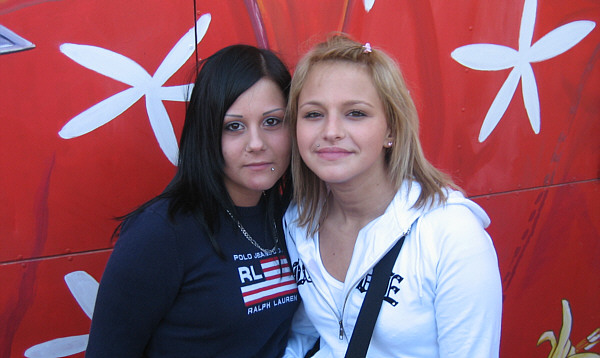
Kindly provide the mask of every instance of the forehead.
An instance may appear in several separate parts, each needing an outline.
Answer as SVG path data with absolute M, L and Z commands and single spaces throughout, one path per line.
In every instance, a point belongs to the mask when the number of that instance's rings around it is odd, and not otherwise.
M 268 78 L 262 78 L 240 95 L 228 109 L 225 114 L 228 115 L 238 112 L 251 111 L 257 111 L 270 110 L 274 108 L 281 108 L 285 107 L 285 100 L 283 92 L 277 84 L 272 80 Z
M 370 74 L 367 66 L 364 64 L 341 60 L 327 60 L 325 61 L 316 63 L 312 65 L 309 69 L 306 77 L 307 81 L 311 76 L 313 78 L 333 73 L 337 76 L 343 75 L 344 74 L 348 75 L 357 74 L 362 76 L 366 76 L 370 78 Z
M 327 61 L 315 64 L 309 69 L 300 93 L 300 100 L 307 99 L 307 97 L 317 97 L 321 98 L 330 97 L 356 97 L 356 99 L 365 98 L 372 100 L 379 100 L 379 96 L 367 66 L 363 64 L 359 64 L 346 61 Z

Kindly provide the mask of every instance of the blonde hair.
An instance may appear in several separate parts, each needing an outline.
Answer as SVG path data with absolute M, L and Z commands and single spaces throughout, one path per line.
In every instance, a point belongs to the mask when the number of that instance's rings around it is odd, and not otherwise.
M 308 226 L 309 233 L 314 234 L 327 213 L 327 189 L 325 183 L 321 180 L 305 165 L 300 156 L 297 144 L 296 129 L 299 97 L 309 73 L 314 66 L 320 63 L 342 62 L 358 64 L 366 68 L 382 102 L 394 145 L 390 148 L 386 148 L 385 159 L 391 183 L 397 191 L 404 181 L 410 186 L 413 181 L 421 185 L 421 192 L 413 207 L 419 208 L 447 201 L 447 194 L 444 188 L 450 187 L 458 189 L 449 177 L 437 169 L 425 158 L 419 139 L 419 121 L 416 109 L 397 63 L 389 55 L 378 49 L 370 49 L 342 34 L 334 34 L 325 41 L 318 44 L 302 57 L 297 66 L 292 81 L 286 115 L 291 125 L 293 147 L 291 164 L 294 187 L 294 200 L 298 203 L 299 216 L 298 221 L 300 226 Z

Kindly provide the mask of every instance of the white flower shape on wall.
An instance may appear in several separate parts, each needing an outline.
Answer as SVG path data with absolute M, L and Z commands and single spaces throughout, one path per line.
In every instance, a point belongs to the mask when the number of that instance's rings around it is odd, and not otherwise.
M 107 123 L 118 116 L 144 96 L 146 97 L 146 107 L 150 123 L 159 145 L 166 157 L 175 165 L 177 165 L 178 147 L 172 124 L 162 100 L 187 101 L 186 95 L 192 84 L 180 86 L 163 87 L 164 83 L 185 63 L 194 52 L 197 44 L 201 41 L 208 29 L 211 19 L 211 14 L 205 14 L 197 20 L 196 27 L 189 30 L 175 45 L 167 55 L 153 76 L 149 75 L 147 71 L 137 63 L 122 55 L 100 47 L 67 43 L 60 46 L 60 50 L 67 56 L 81 65 L 108 77 L 132 86 L 98 103 L 71 119 L 58 133 L 64 139 L 74 138 L 90 132 Z
M 522 91 L 525 108 L 534 133 L 538 134 L 540 130 L 540 105 L 537 85 L 531 63 L 540 62 L 554 57 L 565 52 L 577 44 L 591 32 L 595 26 L 595 22 L 583 20 L 569 23 L 555 29 L 544 36 L 532 46 L 532 42 L 537 10 L 537 0 L 525 0 L 518 43 L 519 47 L 518 51 L 506 46 L 494 44 L 471 44 L 457 48 L 451 54 L 452 58 L 464 66 L 477 70 L 488 71 L 494 71 L 513 68 L 491 105 L 483 122 L 478 139 L 481 143 L 489 136 L 499 122 L 509 105 L 520 81 L 522 81 Z
M 24 356 L 28 358 L 54 358 L 65 357 L 86 351 L 89 335 L 84 335 L 72 336 L 59 338 L 36 345 L 26 350 Z M 91 319 L 93 312 L 99 284 L 94 278 L 84 271 L 76 271 L 65 275 L 64 279 L 69 289 L 79 305 L 87 316 Z

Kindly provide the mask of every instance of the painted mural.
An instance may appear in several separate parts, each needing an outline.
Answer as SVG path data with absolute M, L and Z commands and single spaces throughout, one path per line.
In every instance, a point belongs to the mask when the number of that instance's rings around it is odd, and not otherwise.
M 490 233 L 498 253 L 504 297 L 501 357 L 600 358 L 600 67 L 600 2 L 589 0 L 463 0 L 459 1 L 321 0 L 142 1 L 0 0 L 0 122 L 2 126 L 0 177 L 0 357 L 84 357 L 98 283 L 114 243 L 110 237 L 117 223 L 114 219 L 159 193 L 172 177 L 177 157 L 179 134 L 196 61 L 231 43 L 247 43 L 276 50 L 292 70 L 301 54 L 332 31 L 343 31 L 391 54 L 401 65 L 421 116 L 421 136 L 428 159 L 447 172 L 491 215 Z

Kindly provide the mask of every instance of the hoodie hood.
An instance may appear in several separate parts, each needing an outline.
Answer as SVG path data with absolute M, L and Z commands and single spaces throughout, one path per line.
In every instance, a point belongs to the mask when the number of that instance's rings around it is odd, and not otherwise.
M 348 278 L 357 278 L 364 277 L 373 267 L 393 246 L 402 236 L 407 235 L 412 230 L 418 231 L 418 219 L 424 215 L 432 211 L 448 205 L 462 205 L 468 208 L 479 220 L 483 228 L 489 227 L 490 221 L 488 216 L 480 206 L 465 197 L 461 192 L 448 189 L 447 194 L 448 198 L 445 203 L 430 205 L 420 208 L 413 208 L 421 192 L 420 184 L 414 182 L 410 185 L 405 182 L 396 194 L 384 213 L 379 217 L 373 220 L 359 231 L 355 245 L 354 252 L 346 276 Z M 317 241 L 315 236 L 308 237 L 305 229 L 297 226 L 295 220 L 298 216 L 298 208 L 294 203 L 288 210 L 285 216 L 285 221 L 290 232 L 287 237 L 295 247 L 299 257 L 311 272 L 318 272 L 318 264 L 315 260 L 320 256 Z M 345 290 L 349 290 L 357 284 L 354 280 L 344 280 Z M 412 235 L 406 239 L 416 238 L 420 235 Z M 419 242 L 415 243 L 420 246 Z
M 321 348 L 319 356 L 340 357 L 346 352 L 348 342 L 354 331 L 373 268 L 404 234 L 405 241 L 392 270 L 388 288 L 369 349 L 373 356 L 383 357 L 418 356 L 438 356 L 451 349 L 461 356 L 498 357 L 490 349 L 498 350 L 501 315 L 501 284 L 496 256 L 491 239 L 484 229 L 491 222 L 483 209 L 459 192 L 448 189 L 445 202 L 420 208 L 413 207 L 421 192 L 421 188 L 417 183 L 407 184 L 400 188 L 382 215 L 370 222 L 358 232 L 351 261 L 342 284 L 333 283 L 322 263 L 319 248 L 319 236 L 307 237 L 305 228 L 297 226 L 297 207 L 293 204 L 285 215 L 284 226 L 291 262 L 303 302 L 295 319 L 289 343 L 290 352 L 304 353 L 314 342 L 314 338 L 321 336 Z
M 361 252 L 360 257 L 351 259 L 363 262 L 376 263 L 383 257 L 400 238 L 411 231 L 420 217 L 436 209 L 449 205 L 464 205 L 479 219 L 482 227 L 486 228 L 490 223 L 489 217 L 481 207 L 465 197 L 461 192 L 452 190 L 447 191 L 448 200 L 444 203 L 418 208 L 413 207 L 421 192 L 421 186 L 414 182 L 409 186 L 406 182 L 397 193 L 383 215 L 375 219 L 368 224 L 359 232 L 354 252 Z M 357 262 L 356 266 L 363 267 Z M 354 266 L 351 261 L 350 267 Z

